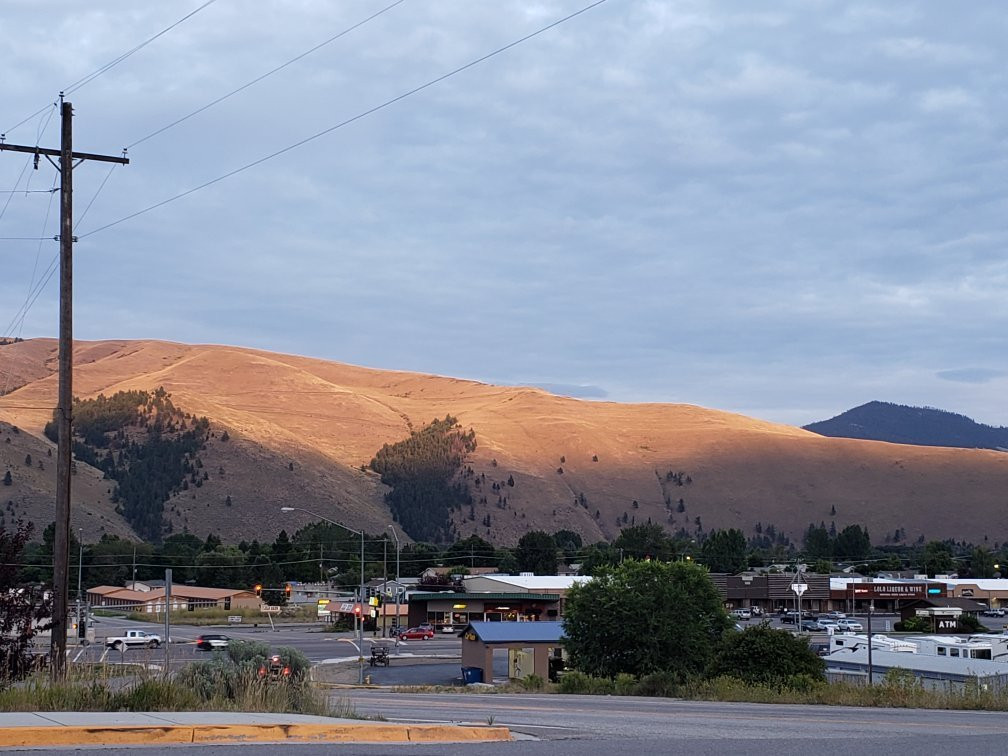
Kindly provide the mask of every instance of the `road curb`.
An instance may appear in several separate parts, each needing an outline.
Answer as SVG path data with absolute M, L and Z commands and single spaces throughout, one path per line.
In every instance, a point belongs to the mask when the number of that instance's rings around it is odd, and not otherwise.
M 232 724 L 141 726 L 21 726 L 0 728 L 0 748 L 17 747 L 48 747 L 90 745 L 131 745 L 226 742 L 317 742 L 321 743 L 462 742 L 496 742 L 512 740 L 510 732 L 506 727 L 368 723 L 341 723 L 335 724 Z

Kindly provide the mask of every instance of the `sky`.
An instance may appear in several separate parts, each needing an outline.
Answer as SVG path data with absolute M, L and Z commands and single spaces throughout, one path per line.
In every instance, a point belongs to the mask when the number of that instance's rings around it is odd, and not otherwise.
M 58 92 L 74 106 L 74 149 L 130 157 L 128 167 L 85 161 L 74 170 L 76 339 L 156 339 L 253 347 L 387 369 L 418 371 L 508 385 L 533 385 L 591 400 L 690 403 L 796 425 L 814 422 L 871 400 L 937 407 L 1008 426 L 1008 201 L 1006 195 L 1008 136 L 1008 16 L 1000 3 L 951 4 L 930 2 L 811 0 L 609 0 L 495 55 L 454 72 L 588 6 L 590 0 L 284 0 L 191 0 L 140 4 L 129 0 L 5 0 L 0 25 L 0 123 L 8 143 L 59 146 Z M 58 251 L 55 170 L 43 159 L 35 172 L 23 153 L 0 154 L 0 336 L 57 336 L 58 277 L 44 276 Z M 154 133 L 320 45 L 315 51 L 158 134 Z M 139 47 L 92 79 L 81 80 Z

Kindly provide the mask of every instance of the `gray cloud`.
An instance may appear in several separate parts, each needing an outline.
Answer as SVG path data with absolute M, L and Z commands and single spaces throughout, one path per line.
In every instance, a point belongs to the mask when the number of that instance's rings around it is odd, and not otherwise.
M 976 384 L 981 384 L 988 383 L 997 378 L 1004 377 L 1007 373 L 1003 370 L 996 370 L 981 368 L 964 368 L 958 369 L 940 371 L 935 374 L 943 380 L 965 383 Z
M 245 345 L 388 368 L 418 370 L 514 384 L 543 375 L 560 387 L 603 386 L 613 400 L 690 402 L 802 425 L 875 398 L 954 409 L 991 424 L 1005 424 L 1008 316 L 1003 139 L 1008 109 L 1004 44 L 1008 19 L 997 7 L 958 9 L 921 2 L 754 2 L 608 3 L 488 62 L 245 173 L 92 237 L 87 231 L 174 195 L 364 111 L 580 7 L 569 0 L 482 4 L 408 2 L 247 91 L 130 150 L 132 165 L 115 171 L 79 229 L 75 290 L 80 338 L 148 337 Z M 379 6 L 265 3 L 250 15 L 240 4 L 217 2 L 73 95 L 77 149 L 113 152 L 347 27 Z M 7 3 L 0 35 L 13 75 L 0 84 L 0 131 L 42 105 L 62 88 L 181 16 L 178 8 L 118 0 L 92 7 L 68 0 Z M 33 280 L 38 243 L 0 242 L 0 326 L 12 318 Z M 20 194 L 0 221 L 0 236 L 44 235 L 45 196 Z M 52 282 L 30 312 L 20 335 L 56 334 L 55 290 Z M 108 171 L 87 162 L 75 171 L 77 207 L 82 210 Z M 981 364 L 993 373 L 982 383 L 946 379 L 934 366 Z M 1 153 L 0 189 L 11 189 L 24 161 Z M 33 141 L 40 126 L 37 120 L 7 135 L 9 141 Z M 75 29 L 64 46 L 50 45 L 59 29 Z M 37 263 L 44 269 L 56 247 L 45 242 Z M 30 186 L 52 184 L 44 164 Z M 51 123 L 41 142 L 58 138 Z

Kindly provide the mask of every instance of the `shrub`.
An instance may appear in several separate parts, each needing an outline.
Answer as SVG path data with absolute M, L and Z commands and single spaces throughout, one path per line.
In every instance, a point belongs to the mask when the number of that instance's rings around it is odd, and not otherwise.
M 559 692 L 570 694 L 584 694 L 605 695 L 614 693 L 614 684 L 612 680 L 607 678 L 590 676 L 576 670 L 567 672 L 561 677 L 558 683 Z
M 638 682 L 634 676 L 626 673 L 622 673 L 617 675 L 614 681 L 614 687 L 616 695 L 634 695 Z
M 540 676 L 533 674 L 531 674 L 519 680 L 523 688 L 528 691 L 541 691 L 545 685 L 544 679 Z
M 807 639 L 793 636 L 790 632 L 770 628 L 767 623 L 746 628 L 743 632 L 724 633 L 719 651 L 709 669 L 711 677 L 724 676 L 734 678 L 753 685 L 789 686 L 792 681 L 803 678 L 822 681 L 825 667 L 823 660 L 810 649 Z M 801 686 L 807 682 L 798 682 Z
M 675 697 L 679 695 L 679 686 L 675 675 L 667 672 L 656 672 L 642 678 L 637 684 L 635 691 L 635 695 L 658 697 Z
M 568 596 L 564 625 L 567 636 L 564 642 L 573 666 L 587 673 L 611 679 L 622 672 L 638 677 L 662 671 L 678 674 L 683 678 L 702 672 L 711 660 L 721 635 L 731 624 L 705 568 L 691 563 L 629 560 L 620 565 L 601 568 L 590 581 L 574 586 Z M 629 633 L 628 618 L 633 618 L 633 631 Z

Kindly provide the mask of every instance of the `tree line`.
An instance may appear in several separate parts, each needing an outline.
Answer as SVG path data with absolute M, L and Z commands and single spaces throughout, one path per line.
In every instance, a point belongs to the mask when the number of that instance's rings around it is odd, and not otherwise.
M 175 494 L 187 488 L 190 482 L 198 488 L 206 478 L 199 455 L 210 438 L 210 427 L 207 417 L 197 418 L 177 408 L 166 391 L 161 387 L 154 391 L 122 391 L 107 397 L 103 394 L 93 399 L 74 399 L 73 452 L 75 458 L 102 471 L 107 478 L 115 481 L 112 499 L 120 513 L 140 536 L 155 543 L 164 535 L 164 504 Z M 54 419 L 45 426 L 44 433 L 53 443 L 57 441 L 56 410 Z

